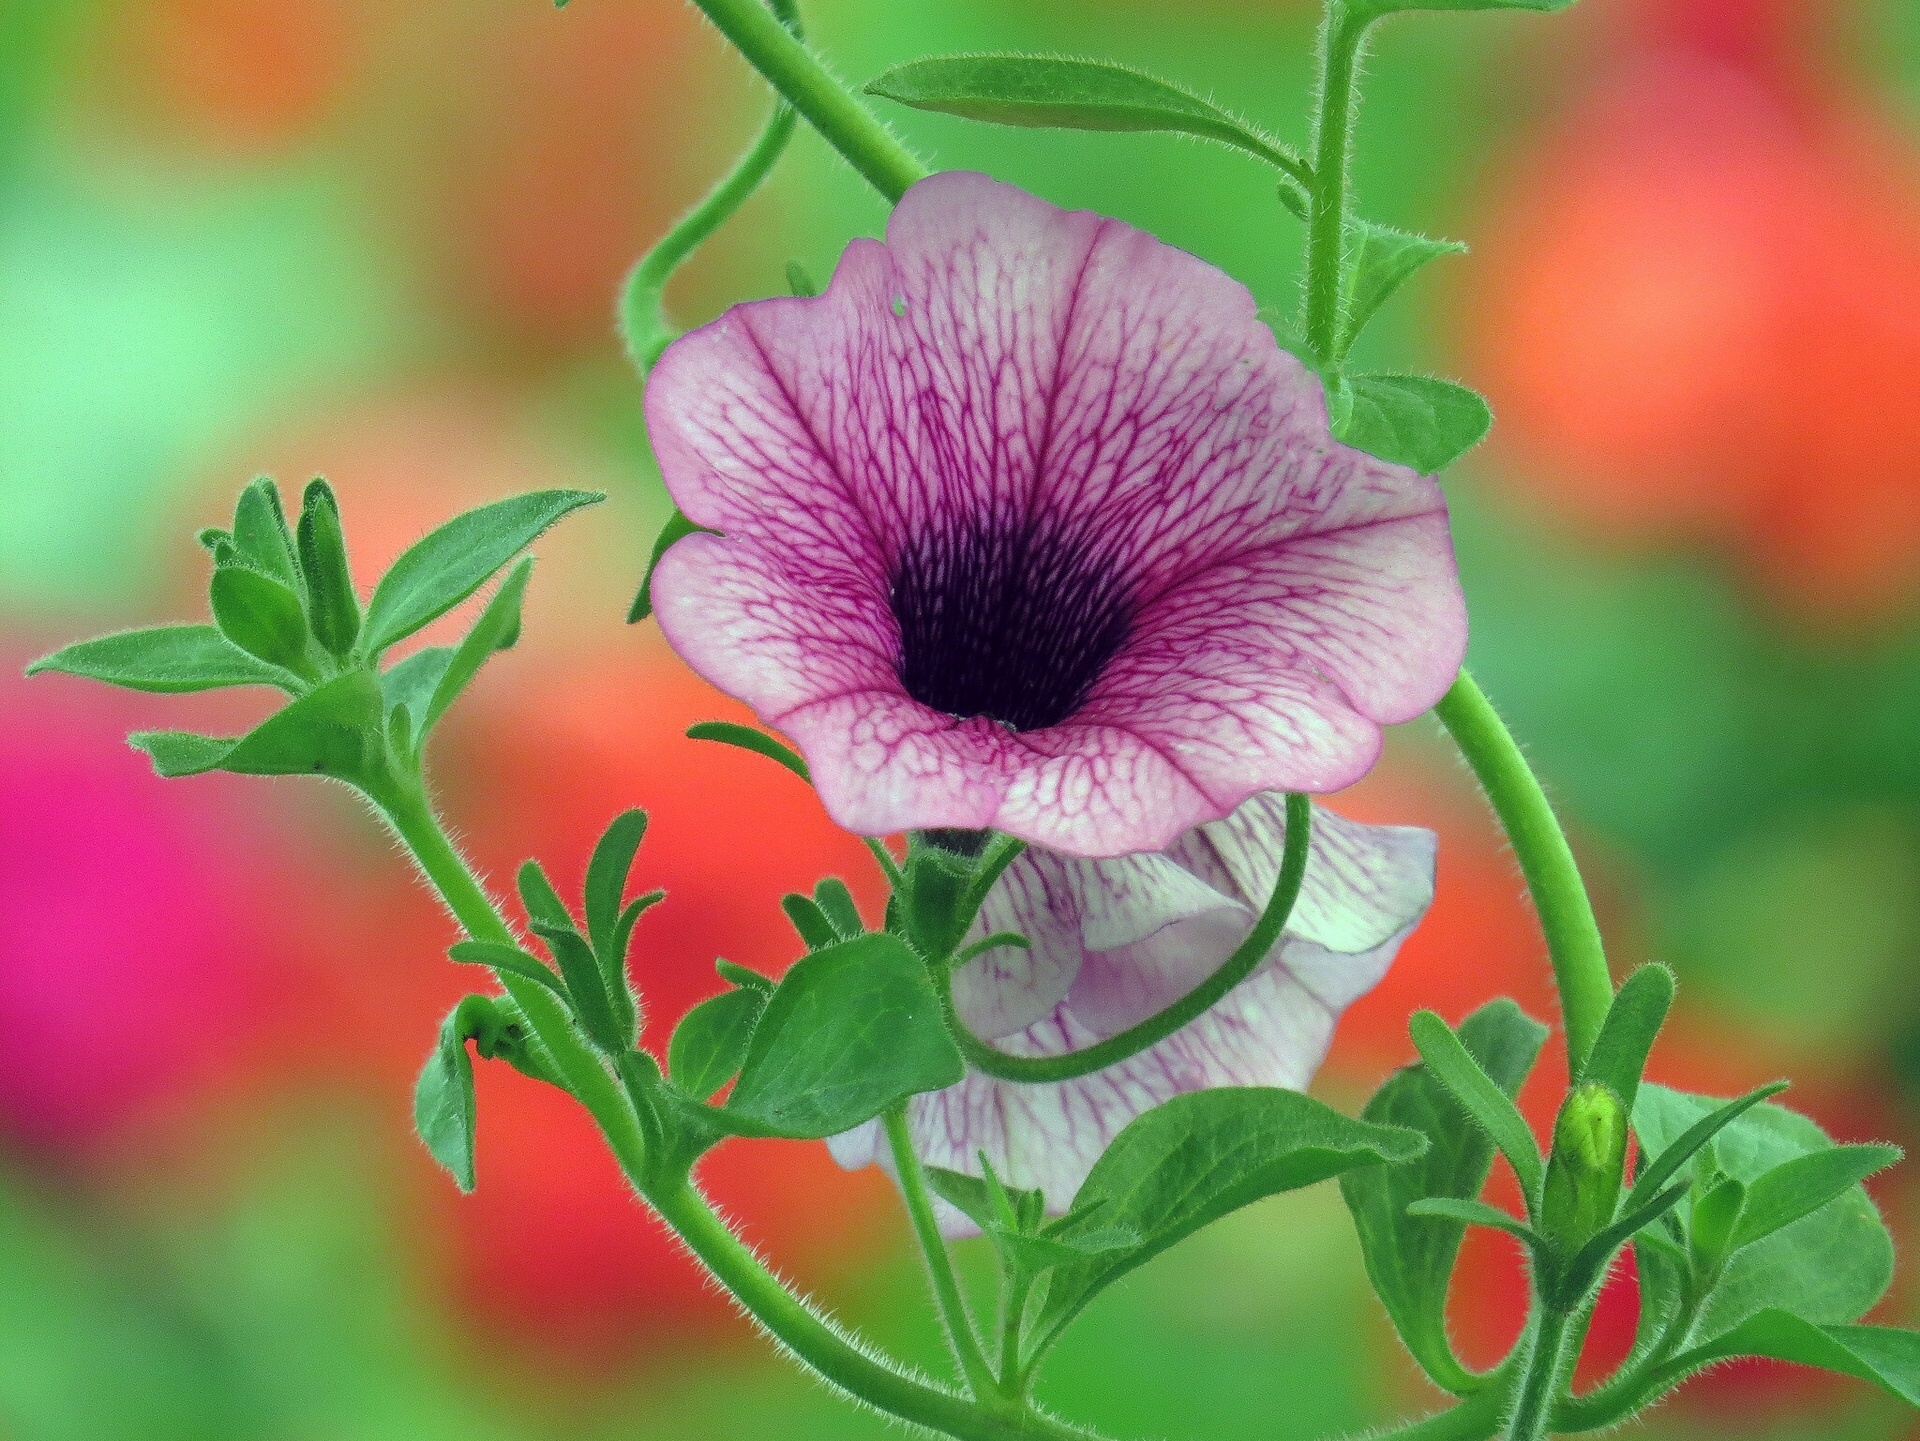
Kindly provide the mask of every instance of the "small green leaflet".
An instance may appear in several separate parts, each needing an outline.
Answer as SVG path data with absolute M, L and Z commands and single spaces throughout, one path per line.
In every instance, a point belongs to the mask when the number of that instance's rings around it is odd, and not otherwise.
M 1343 360 L 1356 339 L 1380 307 L 1421 268 L 1442 255 L 1466 252 L 1466 246 L 1460 242 L 1438 239 L 1355 218 L 1347 226 L 1347 248 L 1351 256 L 1341 333 L 1337 343 L 1336 359 Z
M 139 691 L 159 693 L 188 693 L 235 686 L 268 685 L 292 691 L 298 683 L 288 672 L 262 662 L 229 642 L 214 625 L 181 624 L 127 631 L 78 642 L 32 662 L 24 672 L 30 676 L 46 671 L 65 673 Z
M 1344 443 L 1395 464 L 1406 465 L 1426 475 L 1441 471 L 1479 443 L 1491 428 L 1492 416 L 1486 401 L 1471 389 L 1442 380 L 1418 375 L 1356 374 L 1343 377 L 1344 394 L 1339 405 L 1330 400 L 1336 436 Z
M 1852 1376 L 1875 1384 L 1909 1405 L 1920 1405 L 1920 1334 L 1908 1330 L 1876 1326 L 1817 1325 L 1779 1308 L 1759 1309 L 1735 1327 L 1706 1344 L 1682 1354 L 1667 1365 L 1660 1374 L 1669 1384 L 1714 1361 L 1743 1356 L 1766 1357 Z
M 764 993 L 743 987 L 714 996 L 690 1009 L 675 1029 L 668 1048 L 668 1074 L 673 1083 L 697 1100 L 706 1100 L 737 1074 L 746 1056 L 754 1030 L 768 999 Z
M 511 648 L 518 642 L 521 624 L 521 608 L 532 567 L 530 556 L 519 563 L 489 601 L 479 618 L 451 653 L 425 707 L 413 713 L 420 717 L 413 744 L 417 754 L 441 717 L 494 653 Z
M 654 576 L 661 559 L 672 545 L 689 535 L 717 533 L 692 522 L 676 507 L 656 538 L 650 553 L 640 586 L 627 616 L 628 624 L 638 623 L 653 614 L 650 591 Z
M 890 69 L 867 84 L 865 92 L 916 108 L 1011 126 L 1119 132 L 1174 132 L 1214 141 L 1251 154 L 1277 167 L 1299 187 L 1310 174 L 1306 162 L 1276 138 L 1187 90 L 1127 66 L 1095 59 L 1017 54 L 968 54 L 920 59 Z

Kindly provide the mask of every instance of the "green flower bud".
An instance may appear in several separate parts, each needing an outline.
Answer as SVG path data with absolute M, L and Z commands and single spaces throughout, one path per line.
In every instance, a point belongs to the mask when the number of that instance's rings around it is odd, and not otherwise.
M 1571 1254 L 1613 1221 L 1621 1190 L 1627 1148 L 1628 1120 L 1624 1103 L 1612 1089 L 1595 1081 L 1576 1087 L 1564 1104 L 1557 1121 L 1545 1180 L 1541 1230 L 1564 1254 Z
M 335 658 L 346 659 L 361 629 L 361 614 L 348 565 L 337 502 L 331 489 L 323 479 L 314 479 L 305 492 L 297 534 L 299 561 L 308 589 L 308 611 L 313 634 Z

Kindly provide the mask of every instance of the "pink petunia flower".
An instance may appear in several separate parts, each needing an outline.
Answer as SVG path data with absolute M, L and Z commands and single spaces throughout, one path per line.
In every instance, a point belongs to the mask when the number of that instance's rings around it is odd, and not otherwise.
M 1339 1013 L 1376 984 L 1433 897 L 1436 837 L 1422 828 L 1361 825 L 1316 806 L 1305 880 L 1281 939 L 1253 975 L 1195 1021 L 1127 1061 L 1075 1080 L 1044 1084 L 1008 1082 L 973 1071 L 950 1089 L 912 1097 L 907 1115 L 916 1150 L 926 1163 L 978 1175 L 981 1150 L 1008 1184 L 1044 1191 L 1049 1211 L 1062 1213 L 1106 1146 L 1134 1117 L 1182 1092 L 1220 1086 L 1306 1087 L 1327 1051 Z M 996 949 L 962 966 L 952 977 L 956 1010 L 967 1027 L 1011 1055 L 1048 1056 L 1086 1048 L 1157 1013 L 1202 982 L 1246 936 L 1273 889 L 1285 847 L 1285 797 L 1269 792 L 1250 799 L 1227 820 L 1200 826 L 1163 852 L 1089 861 L 1028 849 L 992 890 L 969 939 L 1011 929 L 1029 937 L 1031 950 Z M 843 1166 L 893 1165 L 878 1121 L 833 1139 L 832 1150 Z M 971 1230 L 959 1213 L 942 1206 L 942 1224 L 957 1235 Z
M 1359 779 L 1379 754 L 1381 725 L 1413 719 L 1443 695 L 1462 659 L 1467 629 L 1442 496 L 1434 481 L 1334 442 L 1319 380 L 1277 345 L 1245 288 L 1211 265 L 1116 220 L 1061 209 L 981 175 L 948 172 L 919 182 L 892 213 L 885 241 L 852 241 L 825 295 L 742 304 L 669 348 L 646 388 L 647 425 L 669 491 L 702 533 L 676 543 L 655 572 L 653 603 L 668 640 L 696 671 L 795 740 L 835 821 L 861 834 L 939 827 L 998 829 L 1067 856 L 1110 856 L 1165 848 L 1194 825 L 1222 819 L 1260 790 L 1331 791 Z

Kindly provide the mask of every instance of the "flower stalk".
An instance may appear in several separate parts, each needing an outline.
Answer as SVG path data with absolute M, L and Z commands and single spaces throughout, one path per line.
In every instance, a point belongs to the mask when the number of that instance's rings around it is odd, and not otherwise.
M 974 1325 L 935 1219 L 925 1177 L 908 1131 L 904 1106 L 891 1107 L 883 1118 L 901 1190 L 919 1244 L 923 1252 L 948 1342 L 973 1396 L 983 1400 L 998 1395 L 996 1379 L 982 1352 Z
M 1305 329 L 1308 343 L 1322 362 L 1333 363 L 1338 348 L 1345 281 L 1347 190 L 1358 60 L 1368 21 L 1352 17 L 1342 0 L 1329 0 L 1324 13 L 1320 43 L 1321 72 L 1319 82 L 1314 163 L 1309 194 Z

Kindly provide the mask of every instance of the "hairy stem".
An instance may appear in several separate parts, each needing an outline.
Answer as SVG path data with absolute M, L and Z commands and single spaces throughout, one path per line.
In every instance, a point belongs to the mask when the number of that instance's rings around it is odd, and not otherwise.
M 1489 1441 L 1499 1431 L 1507 1399 L 1504 1387 L 1494 1386 L 1480 1391 L 1442 1412 L 1377 1433 L 1369 1433 L 1368 1441 Z
M 1611 1006 L 1613 991 L 1601 935 L 1575 858 L 1544 791 L 1510 732 L 1469 674 L 1464 670 L 1434 710 L 1472 768 L 1507 833 L 1539 916 L 1560 996 L 1572 1074 L 1578 1078 Z
M 624 1095 L 585 1040 L 579 1035 L 557 999 L 537 984 L 503 970 L 495 974 L 521 1012 L 567 1087 L 592 1113 L 625 1170 L 639 1175 L 644 1159 L 644 1146 L 636 1118 Z M 412 855 L 419 868 L 472 939 L 518 946 L 519 940 L 447 835 L 417 782 L 402 782 L 376 799 L 386 817 Z
M 733 45 L 840 154 L 887 199 L 897 202 L 909 187 L 930 172 L 843 83 L 839 80 L 757 0 L 694 0 L 698 6 Z
M 1523 1370 L 1518 1394 L 1506 1433 L 1508 1441 L 1540 1441 L 1547 1436 L 1554 1402 L 1558 1395 L 1570 1357 L 1570 1316 L 1565 1312 L 1539 1307 L 1527 1362 Z
M 903 1373 L 874 1358 L 838 1332 L 781 1284 L 685 1181 L 649 1199 L 704 1264 L 776 1339 L 832 1386 L 903 1421 L 965 1441 L 1098 1441 L 1094 1434 L 1031 1411 L 987 1407 Z
M 1321 69 L 1316 117 L 1315 154 L 1309 199 L 1305 329 L 1308 343 L 1321 361 L 1332 363 L 1339 347 L 1345 276 L 1347 193 L 1358 57 L 1369 21 L 1351 16 L 1342 0 L 1327 0 L 1320 42 Z
M 887 1110 L 883 1121 L 891 1148 L 900 1189 L 925 1260 L 949 1345 L 973 1394 L 980 1399 L 998 1394 L 995 1379 L 981 1349 L 974 1325 L 951 1264 L 951 1259 L 936 1221 L 921 1164 L 913 1148 L 903 1105 Z
M 970 1033 L 953 1013 L 950 986 L 945 990 L 949 1022 L 966 1058 L 976 1069 L 998 1078 L 1027 1083 L 1051 1083 L 1084 1076 L 1122 1062 L 1177 1032 L 1225 997 L 1266 959 L 1290 916 L 1303 880 L 1309 853 L 1311 805 L 1305 794 L 1289 793 L 1286 803 L 1286 834 L 1282 862 L 1269 900 L 1249 934 L 1211 976 L 1159 1013 L 1099 1043 L 1058 1056 L 1022 1057 L 1007 1054 Z

